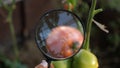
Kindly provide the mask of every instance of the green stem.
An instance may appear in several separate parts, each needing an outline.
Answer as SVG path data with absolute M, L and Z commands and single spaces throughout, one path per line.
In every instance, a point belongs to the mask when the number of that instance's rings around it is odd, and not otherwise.
M 0 2 L 3 6 L 8 12 L 8 15 L 6 21 L 8 22 L 11 34 L 12 41 L 13 45 L 13 48 L 15 56 L 15 61 L 17 61 L 18 60 L 19 52 L 17 45 L 17 42 L 15 32 L 13 23 L 12 18 L 13 14 L 12 16 L 15 4 L 15 0 L 13 0 L 12 4 L 11 5 L 11 6 L 6 5 L 8 4 L 3 4 L 2 0 L 0 0 Z
M 17 60 L 19 55 L 17 44 L 15 32 L 13 23 L 12 18 L 12 16 L 13 10 L 11 9 L 8 14 L 7 22 L 9 23 L 9 26 L 11 34 L 13 44 L 13 48 L 15 56 L 15 60 Z
M 103 11 L 103 9 L 96 9 L 98 10 L 94 10 L 94 16 L 99 13 Z
M 89 50 L 90 40 L 90 35 L 92 24 L 92 20 L 94 16 L 94 12 L 96 5 L 96 0 L 92 0 L 92 4 L 90 9 L 88 18 L 87 23 L 87 25 L 85 37 L 85 41 L 83 47 L 84 49 Z

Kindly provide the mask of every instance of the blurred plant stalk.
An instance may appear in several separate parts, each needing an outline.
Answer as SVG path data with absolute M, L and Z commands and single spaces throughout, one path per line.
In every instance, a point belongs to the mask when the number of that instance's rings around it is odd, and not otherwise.
M 11 4 L 12 2 L 12 0 L 3 0 L 2 2 L 5 4 Z M 23 0 L 15 0 L 15 2 L 18 2 Z
M 8 13 L 8 15 L 6 19 L 6 21 L 9 25 L 10 30 L 11 34 L 12 41 L 13 45 L 13 48 L 15 56 L 15 61 L 17 61 L 19 56 L 19 51 L 17 45 L 17 41 L 14 27 L 13 22 L 13 17 L 12 19 L 14 9 L 16 8 L 15 1 L 16 0 L 12 0 L 11 4 L 9 5 L 4 3 L 3 0 L 0 0 L 0 4 L 4 7 L 2 8 L 6 8 L 5 9 Z

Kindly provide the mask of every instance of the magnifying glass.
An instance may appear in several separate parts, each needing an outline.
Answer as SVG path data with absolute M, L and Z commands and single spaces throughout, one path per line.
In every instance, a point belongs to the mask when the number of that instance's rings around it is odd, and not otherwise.
M 82 46 L 84 39 L 84 31 L 83 24 L 77 15 L 69 11 L 65 10 L 54 10 L 50 11 L 44 14 L 40 19 L 37 25 L 35 31 L 36 29 L 35 34 L 35 39 L 38 47 L 43 54 L 47 59 L 54 60 L 63 60 L 69 58 L 73 56 L 79 51 Z

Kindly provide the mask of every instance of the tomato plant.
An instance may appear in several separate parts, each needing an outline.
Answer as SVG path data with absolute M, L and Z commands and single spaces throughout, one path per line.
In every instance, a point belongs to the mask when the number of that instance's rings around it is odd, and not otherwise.
M 71 63 L 72 67 L 73 68 L 98 68 L 99 64 L 98 63 L 97 57 L 91 52 L 90 51 L 90 46 L 89 48 L 90 44 L 90 41 L 89 43 L 90 39 L 90 35 L 92 24 L 93 19 L 96 14 L 102 11 L 102 9 L 99 9 L 95 10 L 96 4 L 96 0 L 92 0 L 92 4 L 90 9 L 88 18 L 87 23 L 85 34 L 85 40 L 83 45 L 83 49 L 80 50 L 72 59 L 73 62 Z M 70 3 L 72 2 L 68 0 L 69 4 Z M 65 61 L 63 60 L 62 60 L 63 62 Z M 54 65 L 56 65 L 55 63 Z M 55 68 L 57 68 L 56 66 Z M 70 8 L 70 5 L 69 6 Z

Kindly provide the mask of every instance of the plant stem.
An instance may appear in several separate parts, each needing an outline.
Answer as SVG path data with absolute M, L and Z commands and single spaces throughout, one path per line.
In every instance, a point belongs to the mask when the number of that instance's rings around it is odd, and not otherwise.
M 4 8 L 8 11 L 8 15 L 6 21 L 8 22 L 11 34 L 12 41 L 13 45 L 13 48 L 15 56 L 15 61 L 17 61 L 18 60 L 19 52 L 17 45 L 17 42 L 14 28 L 12 17 L 13 15 L 12 16 L 13 12 L 13 11 L 15 8 L 15 0 L 12 0 L 12 2 L 11 6 L 9 6 L 6 4 L 4 4 L 2 0 L 0 0 L 0 4 L 2 4 Z
M 15 60 L 19 59 L 18 58 L 18 54 L 19 56 L 18 50 L 16 38 L 14 27 L 12 19 L 12 10 L 8 12 L 10 13 L 7 15 L 9 15 L 7 19 L 8 19 L 9 26 L 11 34 L 13 44 L 13 48 L 15 56 Z
M 92 4 L 90 9 L 88 18 L 87 23 L 86 31 L 85 36 L 85 41 L 83 47 L 84 49 L 89 50 L 90 40 L 90 35 L 92 24 L 92 20 L 94 16 L 94 12 L 96 5 L 96 0 L 92 0 Z

